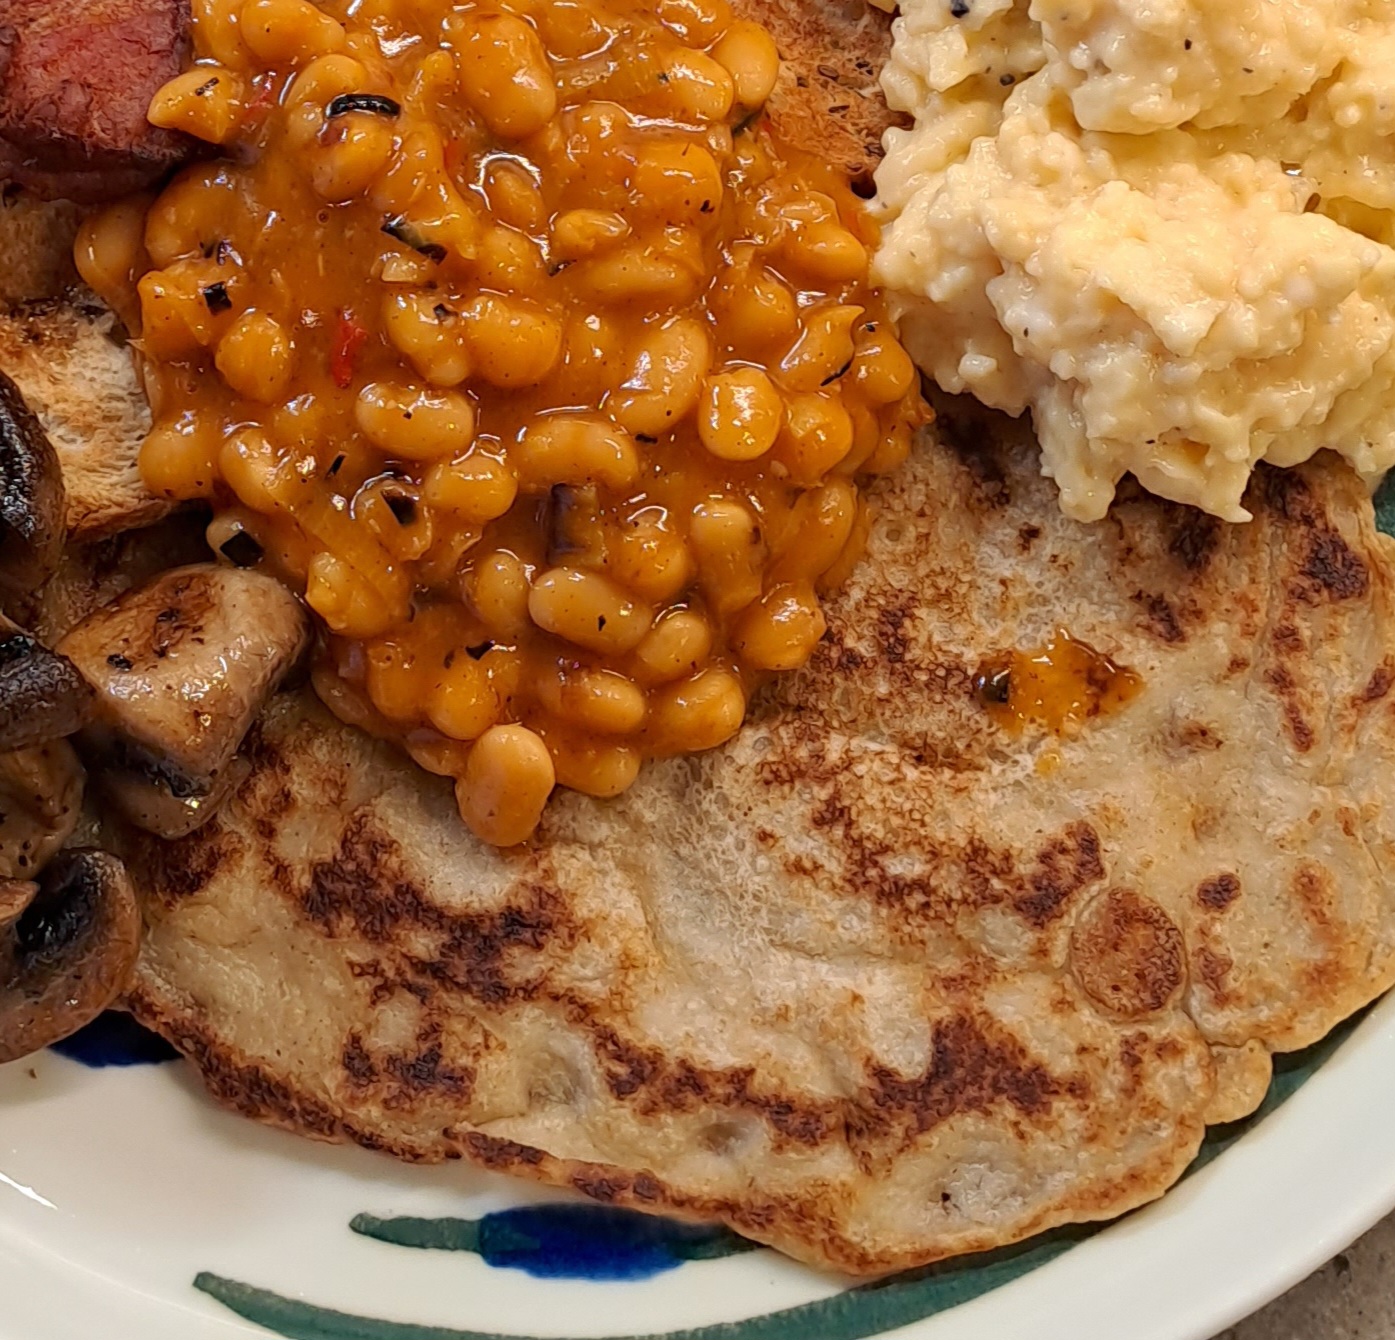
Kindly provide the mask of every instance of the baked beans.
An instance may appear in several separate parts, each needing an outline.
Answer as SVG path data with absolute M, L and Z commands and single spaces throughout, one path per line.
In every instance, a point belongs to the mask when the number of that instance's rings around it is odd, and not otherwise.
M 643 759 L 714 747 L 733 735 L 764 676 L 803 665 L 825 629 L 819 596 L 854 563 L 865 533 L 858 483 L 899 463 L 925 410 L 912 368 L 866 278 L 874 226 L 837 172 L 774 141 L 760 112 L 779 71 L 773 39 L 718 0 L 508 0 L 444 5 L 428 0 L 196 0 L 194 65 L 155 97 L 150 118 L 223 151 L 183 171 L 156 199 L 123 203 L 89 220 L 77 247 L 81 273 L 127 320 L 144 362 L 155 421 L 140 460 L 149 487 L 171 499 L 209 502 L 216 541 L 242 532 L 267 566 L 302 592 L 325 626 L 314 682 L 340 716 L 403 745 L 422 766 L 455 779 L 462 816 L 483 840 L 508 845 L 528 837 L 555 783 L 608 797 L 631 784 Z

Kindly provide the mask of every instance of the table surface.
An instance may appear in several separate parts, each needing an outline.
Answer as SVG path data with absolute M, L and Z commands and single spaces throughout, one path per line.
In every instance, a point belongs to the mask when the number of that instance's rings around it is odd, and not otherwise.
M 1395 1340 L 1395 1215 L 1390 1216 L 1317 1273 L 1251 1317 L 1222 1333 L 1214 1340 Z

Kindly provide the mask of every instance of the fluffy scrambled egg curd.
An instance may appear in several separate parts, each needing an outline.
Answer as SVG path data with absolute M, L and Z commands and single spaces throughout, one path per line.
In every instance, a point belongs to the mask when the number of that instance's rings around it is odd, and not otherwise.
M 1241 498 L 1256 462 L 1295 466 L 1324 446 L 1339 452 L 1372 482 L 1395 462 L 1395 101 L 1395 10 L 1378 0 L 985 0 L 904 0 L 884 84 L 891 106 L 914 115 L 914 129 L 892 131 L 877 183 L 886 226 L 873 277 L 901 291 L 903 342 L 940 385 L 1016 415 L 1031 409 L 1047 474 L 1057 480 L 1065 513 L 1086 520 L 1103 517 L 1126 471 L 1151 491 L 1236 522 L 1249 519 Z

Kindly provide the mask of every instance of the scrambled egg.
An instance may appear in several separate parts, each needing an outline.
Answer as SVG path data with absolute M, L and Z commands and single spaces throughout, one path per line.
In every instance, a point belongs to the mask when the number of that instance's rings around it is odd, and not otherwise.
M 877 183 L 887 225 L 874 277 L 901 292 L 902 337 L 921 364 L 945 390 L 967 392 L 1014 415 L 1029 408 L 1065 512 L 1082 520 L 1102 517 L 1126 471 L 1152 491 L 1232 520 L 1248 520 L 1241 496 L 1257 460 L 1290 467 L 1328 446 L 1373 481 L 1395 462 L 1395 11 L 1387 0 L 926 0 L 902 0 L 894 52 L 882 80 L 892 107 L 914 114 L 915 129 L 892 131 Z

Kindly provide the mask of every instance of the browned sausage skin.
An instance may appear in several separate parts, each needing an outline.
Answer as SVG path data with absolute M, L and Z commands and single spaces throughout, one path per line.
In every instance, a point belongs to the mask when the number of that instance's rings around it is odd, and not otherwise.
M 145 117 L 152 96 L 164 82 L 179 72 L 188 53 L 188 0 L 0 0 L 0 181 L 11 180 L 43 197 L 93 201 L 115 197 L 150 183 L 191 152 L 189 139 L 151 126 Z

